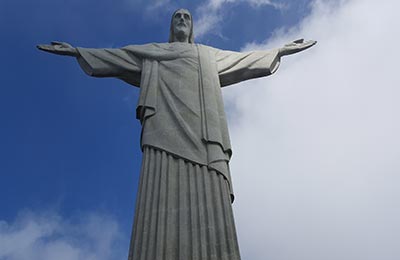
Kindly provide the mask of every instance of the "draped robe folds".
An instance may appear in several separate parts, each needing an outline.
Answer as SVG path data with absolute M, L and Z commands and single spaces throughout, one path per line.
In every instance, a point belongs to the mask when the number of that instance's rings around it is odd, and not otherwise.
M 155 43 L 143 45 L 132 45 L 117 49 L 99 49 L 77 48 L 80 55 L 78 61 L 82 68 L 88 75 L 98 77 L 115 77 L 140 88 L 140 94 L 137 106 L 137 119 L 141 120 L 142 128 L 141 141 L 142 151 L 147 147 L 151 147 L 186 161 L 210 169 L 209 174 L 217 173 L 223 176 L 228 187 L 228 194 L 233 202 L 233 191 L 229 168 L 229 161 L 232 154 L 222 97 L 221 88 L 245 80 L 269 75 L 276 71 L 280 62 L 277 50 L 267 51 L 239 52 L 225 51 L 202 45 L 174 42 L 176 43 Z

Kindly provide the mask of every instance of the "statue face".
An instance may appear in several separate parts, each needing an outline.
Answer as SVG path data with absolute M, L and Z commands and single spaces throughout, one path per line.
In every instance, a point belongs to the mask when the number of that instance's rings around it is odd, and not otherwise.
M 188 10 L 182 9 L 178 9 L 175 13 L 172 19 L 172 26 L 174 34 L 176 39 L 183 38 L 187 39 L 188 40 L 191 30 L 192 26 L 192 22 L 191 15 Z

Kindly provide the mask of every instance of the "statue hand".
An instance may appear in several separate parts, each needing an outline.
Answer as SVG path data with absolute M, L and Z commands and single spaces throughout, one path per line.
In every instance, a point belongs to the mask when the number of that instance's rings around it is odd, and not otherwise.
M 69 44 L 67 43 L 54 41 L 50 43 L 52 44 L 50 45 L 37 45 L 37 48 L 40 50 L 48 52 L 55 54 L 61 55 L 72 56 L 76 57 L 80 55 L 79 54 L 77 50 Z
M 279 55 L 281 56 L 290 55 L 307 49 L 315 45 L 318 42 L 312 40 L 304 42 L 304 39 L 299 39 L 297 40 L 292 42 L 288 44 L 284 45 L 284 47 L 280 48 L 279 51 Z

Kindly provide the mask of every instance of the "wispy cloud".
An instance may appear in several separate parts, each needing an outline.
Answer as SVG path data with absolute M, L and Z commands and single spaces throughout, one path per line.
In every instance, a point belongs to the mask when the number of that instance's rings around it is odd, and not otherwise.
M 234 154 L 231 166 L 236 192 L 235 210 L 243 259 L 262 260 L 266 259 L 283 260 L 352 260 L 356 259 L 383 260 L 400 259 L 400 237 L 400 191 L 398 187 L 400 180 L 400 118 L 400 80 L 397 69 L 400 58 L 396 43 L 400 41 L 400 32 L 396 23 L 400 2 L 392 0 L 377 1 L 371 0 L 354 0 L 350 1 L 315 1 L 310 15 L 296 27 L 278 31 L 265 45 L 249 44 L 245 49 L 270 49 L 301 37 L 318 40 L 318 45 L 303 53 L 283 58 L 281 66 L 276 75 L 263 79 L 255 80 L 225 89 L 226 105 L 236 109 L 230 111 L 230 124 Z
M 72 219 L 66 219 L 54 213 L 34 213 L 30 211 L 25 211 L 13 222 L 0 221 L 0 259 L 9 260 L 107 260 L 125 259 L 127 254 L 125 246 L 127 242 L 121 245 L 122 236 L 118 224 L 112 217 L 101 214 L 91 213 Z
M 152 3 L 148 5 L 147 8 L 149 11 L 162 8 L 170 4 L 170 0 L 155 0 L 151 2 Z
M 169 11 L 173 9 L 174 9 L 175 4 L 169 0 L 124 0 L 126 5 L 130 7 L 128 8 L 133 8 L 145 11 L 146 15 L 149 15 L 154 14 L 160 11 Z
M 208 0 L 205 4 L 201 5 L 196 11 L 198 19 L 197 19 L 195 27 L 195 33 L 196 37 L 201 37 L 207 33 L 214 31 L 214 33 L 219 30 L 219 23 L 224 20 L 223 14 L 221 10 L 230 4 L 241 2 L 247 3 L 256 8 L 267 5 L 279 9 L 284 7 L 284 5 L 273 1 L 267 0 Z

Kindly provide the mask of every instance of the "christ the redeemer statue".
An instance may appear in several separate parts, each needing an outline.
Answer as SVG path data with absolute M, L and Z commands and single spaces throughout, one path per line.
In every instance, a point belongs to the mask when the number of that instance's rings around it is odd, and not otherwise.
M 115 77 L 140 88 L 140 95 L 137 107 L 137 117 L 142 124 L 141 145 L 143 156 L 133 229 L 130 245 L 129 260 L 239 260 L 240 256 L 231 204 L 234 198 L 229 168 L 231 148 L 221 92 L 221 88 L 246 80 L 270 75 L 278 69 L 280 57 L 302 51 L 312 46 L 317 42 L 298 40 L 275 50 L 246 52 L 242 53 L 222 50 L 194 43 L 193 36 L 193 23 L 191 14 L 186 9 L 179 9 L 172 15 L 169 43 L 154 43 L 142 45 L 132 45 L 117 49 L 103 49 L 75 48 L 66 43 L 54 42 L 50 45 L 39 45 L 38 49 L 52 53 L 76 57 L 81 67 L 88 75 L 96 77 Z

